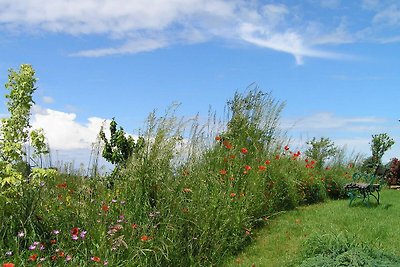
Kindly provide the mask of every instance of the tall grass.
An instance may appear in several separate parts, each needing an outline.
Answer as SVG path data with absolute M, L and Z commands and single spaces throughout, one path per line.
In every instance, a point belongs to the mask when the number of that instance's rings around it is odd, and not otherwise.
M 23 267 L 34 263 L 80 266 L 102 263 L 112 266 L 218 266 L 229 256 L 243 249 L 253 239 L 253 231 L 260 223 L 279 211 L 292 209 L 298 205 L 323 201 L 329 195 L 342 197 L 342 185 L 349 177 L 353 170 L 339 165 L 327 170 L 316 170 L 312 161 L 303 157 L 300 151 L 291 151 L 284 134 L 279 129 L 279 118 L 284 105 L 255 87 L 245 95 L 237 94 L 228 102 L 228 119 L 225 126 L 215 132 L 220 124 L 211 115 L 206 125 L 202 125 L 196 120 L 186 121 L 177 117 L 173 108 L 160 118 L 153 111 L 148 118 L 147 125 L 141 134 L 145 141 L 144 146 L 135 153 L 124 166 L 114 173 L 112 187 L 106 179 L 84 178 L 80 176 L 60 175 L 46 177 L 39 181 L 40 186 L 30 188 L 30 192 L 11 202 L 1 202 L 2 225 L 0 244 L 0 262 L 11 261 Z M 27 203 L 36 203 L 27 219 L 29 227 L 17 216 L 20 205 Z

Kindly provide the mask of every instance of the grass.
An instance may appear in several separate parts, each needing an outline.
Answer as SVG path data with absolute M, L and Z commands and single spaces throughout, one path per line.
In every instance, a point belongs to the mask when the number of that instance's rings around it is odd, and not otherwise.
M 316 236 L 326 240 L 341 236 L 354 241 L 354 243 L 367 245 L 369 248 L 391 254 L 398 254 L 398 249 L 400 245 L 400 229 L 397 225 L 400 214 L 400 191 L 384 190 L 381 193 L 381 204 L 368 207 L 361 204 L 349 207 L 347 200 L 330 200 L 323 203 L 300 207 L 294 210 L 283 213 L 267 221 L 266 226 L 258 230 L 255 235 L 253 244 L 238 255 L 230 259 L 224 266 L 265 266 L 269 267 L 292 266 L 299 266 L 306 255 L 313 252 L 304 250 L 310 249 L 310 241 L 315 240 Z
M 17 266 L 90 266 L 94 265 L 125 266 L 221 266 L 227 258 L 240 252 L 252 241 L 254 229 L 267 218 L 271 221 L 266 229 L 272 229 L 270 238 L 263 238 L 268 261 L 258 265 L 265 266 L 284 266 L 298 259 L 297 253 L 301 240 L 306 238 L 316 229 L 325 229 L 333 233 L 341 229 L 331 229 L 332 219 L 322 220 L 335 210 L 331 208 L 326 215 L 314 213 L 307 215 L 307 208 L 295 208 L 301 205 L 320 202 L 330 198 L 339 198 L 344 195 L 343 184 L 349 181 L 356 170 L 353 164 L 341 163 L 324 168 L 316 168 L 317 162 L 304 156 L 301 151 L 292 150 L 284 136 L 279 133 L 277 126 L 281 105 L 268 95 L 258 91 L 250 91 L 247 96 L 236 95 L 228 104 L 232 114 L 226 126 L 216 132 L 217 123 L 211 116 L 206 126 L 201 126 L 195 119 L 192 124 L 176 117 L 174 107 L 161 117 L 153 113 L 149 116 L 146 127 L 140 135 L 144 143 L 108 177 L 83 177 L 71 174 L 62 174 L 54 170 L 38 169 L 12 186 L 0 188 L 0 264 L 11 263 Z M 0 183 L 9 181 L 14 173 L 0 168 Z M 286 221 L 276 224 L 276 213 L 288 216 Z M 338 202 L 337 212 L 341 216 L 345 202 Z M 282 257 L 275 265 L 271 265 L 272 259 Z M 352 221 L 352 213 L 342 224 Z M 306 222 L 315 222 L 306 228 Z M 121 150 L 114 150 L 117 156 Z

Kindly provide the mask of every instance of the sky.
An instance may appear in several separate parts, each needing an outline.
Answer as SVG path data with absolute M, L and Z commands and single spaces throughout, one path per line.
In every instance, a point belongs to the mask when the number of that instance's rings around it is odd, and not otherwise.
M 55 155 L 53 159 L 87 162 L 90 149 L 103 122 L 114 117 L 128 133 L 134 134 L 144 127 L 147 115 L 155 109 L 161 114 L 173 103 L 181 103 L 177 113 L 188 118 L 197 114 L 205 118 L 210 107 L 222 116 L 226 101 L 233 97 L 235 92 L 246 92 L 246 88 L 255 84 L 262 90 L 271 93 L 277 100 L 285 103 L 281 124 L 291 138 L 291 147 L 299 147 L 313 137 L 329 137 L 337 146 L 346 146 L 348 150 L 369 155 L 372 134 L 387 133 L 397 142 L 384 158 L 400 157 L 400 117 L 398 113 L 400 74 L 400 2 L 396 0 L 320 0 L 284 1 L 229 0 L 29 0 L 0 0 L 0 84 L 6 83 L 9 68 L 18 69 L 21 64 L 32 64 L 38 79 L 31 119 L 33 128 L 43 128 Z M 7 116 L 6 99 L 1 99 L 0 115 Z

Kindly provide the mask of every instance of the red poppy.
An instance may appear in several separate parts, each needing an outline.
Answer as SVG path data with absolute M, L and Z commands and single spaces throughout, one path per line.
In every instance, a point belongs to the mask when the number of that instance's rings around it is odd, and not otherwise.
M 3 262 L 2 267 L 13 267 L 16 265 L 12 263 L 4 263 Z
M 226 175 L 227 173 L 227 171 L 225 169 L 221 169 L 219 173 L 222 175 Z
M 249 153 L 248 152 L 247 148 L 242 148 L 241 151 L 241 153 L 245 154 Z
M 144 242 L 149 240 L 149 237 L 147 235 L 143 235 L 142 237 L 141 235 L 141 241 L 143 241 Z
M 71 229 L 71 235 L 73 235 L 77 236 L 79 233 L 79 228 L 75 227 Z
M 231 149 L 232 147 L 232 146 L 229 141 L 225 141 L 227 140 L 223 141 L 223 145 L 228 149 Z
M 236 195 L 236 193 L 230 193 L 230 197 L 235 197 Z
M 262 165 L 261 165 L 259 166 L 258 167 L 259 171 L 265 171 L 266 170 L 266 166 Z
M 101 261 L 100 257 L 94 256 L 90 258 L 92 259 L 91 260 L 98 263 Z
M 287 145 L 283 148 L 287 151 L 289 150 L 289 146 Z
M 56 244 L 57 242 L 57 240 L 53 239 L 51 240 L 50 241 L 51 244 Z
M 216 141 L 220 141 L 221 139 L 221 137 L 220 136 L 216 136 L 215 139 Z
M 130 226 L 134 229 L 137 229 L 138 227 L 138 225 L 137 224 L 133 224 Z
M 67 183 L 65 181 L 64 183 L 60 184 L 57 185 L 58 188 L 66 188 L 67 187 Z
M 244 166 L 244 167 L 246 171 L 247 171 L 251 170 L 251 166 L 247 165 Z
M 266 160 L 265 163 L 267 165 L 269 165 L 271 163 L 270 160 Z
M 62 251 L 61 252 L 60 251 L 58 255 L 60 256 L 58 257 L 64 257 L 65 255 L 66 254 Z
M 56 261 L 57 259 L 57 255 L 52 255 L 51 258 L 52 261 Z
M 36 254 L 31 255 L 29 258 L 30 261 L 36 261 L 38 256 L 38 254 L 34 253 Z

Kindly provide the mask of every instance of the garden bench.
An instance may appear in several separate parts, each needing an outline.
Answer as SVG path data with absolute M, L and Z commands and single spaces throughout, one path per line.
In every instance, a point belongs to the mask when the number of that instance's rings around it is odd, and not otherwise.
M 362 198 L 362 203 L 369 205 L 369 199 L 372 195 L 376 200 L 379 205 L 380 193 L 381 188 L 379 183 L 375 183 L 376 178 L 374 174 L 358 173 L 354 173 L 352 178 L 352 182 L 345 185 L 344 187 L 350 199 L 349 207 L 356 198 Z

